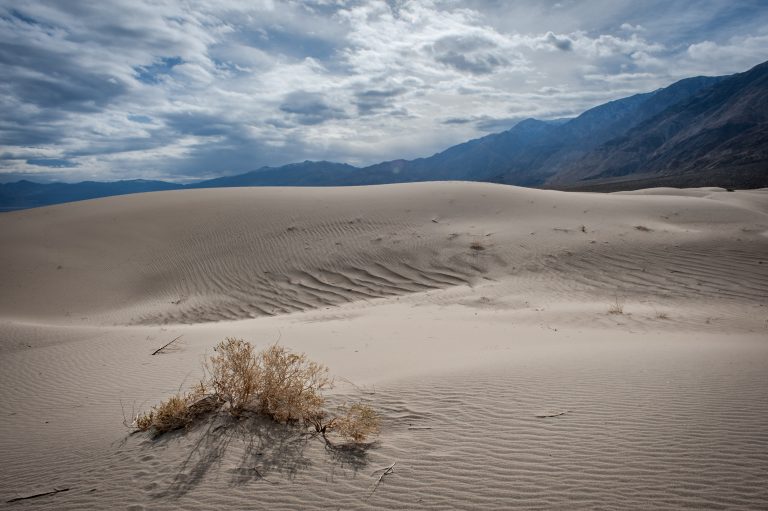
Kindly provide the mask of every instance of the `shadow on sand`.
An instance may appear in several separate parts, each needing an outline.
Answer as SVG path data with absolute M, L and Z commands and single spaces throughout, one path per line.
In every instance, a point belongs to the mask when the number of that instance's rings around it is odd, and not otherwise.
M 337 469 L 350 470 L 356 473 L 368 465 L 368 450 L 375 444 L 338 444 L 330 441 L 322 435 L 291 424 L 280 424 L 258 414 L 249 414 L 236 418 L 224 413 L 210 415 L 202 424 L 190 429 L 166 434 L 148 442 L 147 448 L 152 449 L 175 442 L 190 439 L 194 440 L 189 451 L 176 471 L 168 488 L 155 496 L 160 497 L 181 497 L 203 482 L 209 472 L 226 462 L 230 486 L 240 486 L 256 481 L 263 481 L 269 484 L 276 484 L 269 476 L 276 473 L 291 480 L 299 473 L 312 467 L 313 461 L 307 452 L 310 448 L 316 462 L 320 461 L 331 465 L 331 478 Z M 318 456 L 324 451 L 326 456 Z

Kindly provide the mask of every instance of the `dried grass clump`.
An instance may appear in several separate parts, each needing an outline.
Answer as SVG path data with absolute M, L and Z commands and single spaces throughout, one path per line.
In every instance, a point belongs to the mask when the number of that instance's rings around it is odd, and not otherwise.
M 380 420 L 378 415 L 372 407 L 361 403 L 355 403 L 344 410 L 344 414 L 331 420 L 325 428 L 335 432 L 341 436 L 349 439 L 356 443 L 364 442 L 368 436 L 378 434 L 380 429 Z
M 332 386 L 332 381 L 328 375 L 327 367 L 308 360 L 305 354 L 295 354 L 280 345 L 274 345 L 259 353 L 256 359 L 257 380 L 260 386 L 258 394 L 258 405 L 261 412 L 280 422 L 296 420 L 307 422 L 313 422 L 320 419 L 324 414 L 322 408 L 325 402 L 321 392 Z
M 215 396 L 208 395 L 205 386 L 202 382 L 190 392 L 185 394 L 176 394 L 153 408 L 149 411 L 138 415 L 135 419 L 133 425 L 138 431 L 145 431 L 152 430 L 155 434 L 159 434 L 187 427 L 199 417 L 217 408 L 220 404 Z
M 244 340 L 232 338 L 227 338 L 214 348 L 215 353 L 205 365 L 210 375 L 208 384 L 214 395 L 229 405 L 229 411 L 232 415 L 239 416 L 252 402 L 261 390 L 260 372 L 252 345 Z
M 261 412 L 279 422 L 296 421 L 312 422 L 323 417 L 322 407 L 325 401 L 320 392 L 330 387 L 332 383 L 326 367 L 308 360 L 305 354 L 296 354 L 282 346 L 274 345 L 257 354 L 250 343 L 240 339 L 228 338 L 214 348 L 215 352 L 206 365 L 210 376 L 208 385 L 216 396 L 226 403 L 231 414 L 237 417 L 247 410 Z
M 624 313 L 624 306 L 622 302 L 620 301 L 618 297 L 617 296 L 614 302 L 615 303 L 610 304 L 608 311 L 609 314 L 617 314 L 619 315 Z
M 324 426 L 325 413 L 323 409 L 325 402 L 321 392 L 333 386 L 327 367 L 309 360 L 305 354 L 297 354 L 280 345 L 273 345 L 257 354 L 251 344 L 241 339 L 227 338 L 214 348 L 215 352 L 204 364 L 209 377 L 187 394 L 177 394 L 135 419 L 132 425 L 139 431 L 153 430 L 157 434 L 188 426 L 204 414 L 224 408 L 236 418 L 246 412 L 261 413 L 278 422 L 297 422 L 314 426 L 319 431 L 330 429 L 356 442 L 363 442 L 368 435 L 379 432 L 379 418 L 375 411 L 367 405 L 355 404 L 344 410 L 344 415 L 332 419 Z

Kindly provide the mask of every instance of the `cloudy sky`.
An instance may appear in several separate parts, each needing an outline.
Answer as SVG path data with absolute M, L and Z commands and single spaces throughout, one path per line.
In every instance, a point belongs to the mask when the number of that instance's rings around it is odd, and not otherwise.
M 0 1 L 0 180 L 164 179 L 184 182 L 310 159 L 324 159 L 362 165 L 389 159 L 426 156 L 464 140 L 503 130 L 526 117 L 547 119 L 571 116 L 609 100 L 662 87 L 687 76 L 737 73 L 768 59 L 768 9 L 765 0 L 559 0 L 428 0 L 184 1 L 100 0 Z

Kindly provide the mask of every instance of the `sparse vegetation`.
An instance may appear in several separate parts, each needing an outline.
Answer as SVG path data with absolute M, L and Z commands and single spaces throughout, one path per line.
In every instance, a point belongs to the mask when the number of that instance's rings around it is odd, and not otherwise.
M 655 317 L 658 319 L 664 320 L 669 319 L 669 315 L 665 312 L 661 311 L 657 311 Z
M 252 401 L 255 397 L 261 385 L 256 357 L 252 345 L 244 340 L 231 338 L 227 338 L 214 348 L 214 353 L 206 364 L 206 368 L 210 375 L 208 384 L 213 394 L 219 397 L 223 403 L 227 404 L 231 414 L 238 417 Z
M 482 251 L 486 249 L 486 248 L 480 241 L 474 240 L 470 245 L 470 249 L 471 249 L 475 251 Z
M 272 345 L 256 357 L 256 380 L 259 385 L 257 396 L 259 410 L 279 422 L 295 420 L 309 422 L 316 420 L 324 415 L 323 409 L 324 399 L 320 393 L 331 386 L 332 382 L 328 375 L 328 370 L 325 366 L 309 361 L 305 354 L 295 354 L 280 345 Z
M 370 436 L 379 433 L 379 416 L 371 406 L 359 403 L 342 408 L 342 414 L 325 422 L 324 399 L 321 392 L 333 386 L 327 367 L 309 360 L 305 354 L 297 354 L 282 346 L 275 344 L 257 354 L 251 344 L 241 339 L 228 338 L 214 347 L 214 354 L 204 363 L 209 378 L 202 381 L 190 392 L 172 396 L 149 411 L 136 416 L 132 425 L 137 431 L 152 431 L 157 435 L 170 431 L 187 427 L 205 415 L 217 411 L 226 412 L 237 418 L 247 413 L 262 414 L 278 422 L 311 425 L 324 435 L 331 431 L 356 443 L 362 443 Z
M 608 310 L 609 314 L 617 314 L 619 315 L 624 313 L 624 304 L 619 299 L 617 295 L 614 302 L 610 305 Z
M 652 232 L 652 229 L 642 225 L 638 225 L 634 227 L 636 228 L 635 229 L 642 232 Z
M 320 431 L 324 432 L 329 430 L 337 433 L 341 436 L 349 439 L 356 443 L 362 443 L 368 436 L 378 434 L 380 426 L 380 420 L 378 415 L 372 407 L 361 403 L 355 403 L 348 407 L 343 407 L 343 415 L 333 418 L 324 428 L 320 427 Z
M 154 407 L 150 411 L 137 415 L 134 421 L 134 427 L 140 431 L 152 430 L 157 435 L 170 431 L 185 428 L 191 424 L 198 418 L 218 408 L 220 403 L 216 396 L 208 394 L 205 386 L 202 382 L 191 391 L 190 393 L 173 395 L 167 400 Z

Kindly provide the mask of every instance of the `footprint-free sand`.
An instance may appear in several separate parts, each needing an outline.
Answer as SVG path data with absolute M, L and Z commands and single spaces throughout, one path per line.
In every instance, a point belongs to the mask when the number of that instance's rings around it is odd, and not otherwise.
M 768 190 L 657 189 L 611 194 L 565 193 L 477 183 L 449 182 L 341 188 L 246 188 L 170 191 L 102 199 L 0 214 L 0 507 L 11 509 L 511 509 L 765 509 L 768 499 Z M 262 348 L 276 341 L 327 365 L 336 379 L 328 407 L 361 399 L 380 411 L 383 431 L 365 450 L 331 449 L 319 438 L 294 427 L 253 419 L 222 425 L 215 421 L 155 439 L 131 432 L 122 421 L 201 379 L 203 360 L 224 337 L 241 337 Z M 179 338 L 156 356 L 154 350 Z

